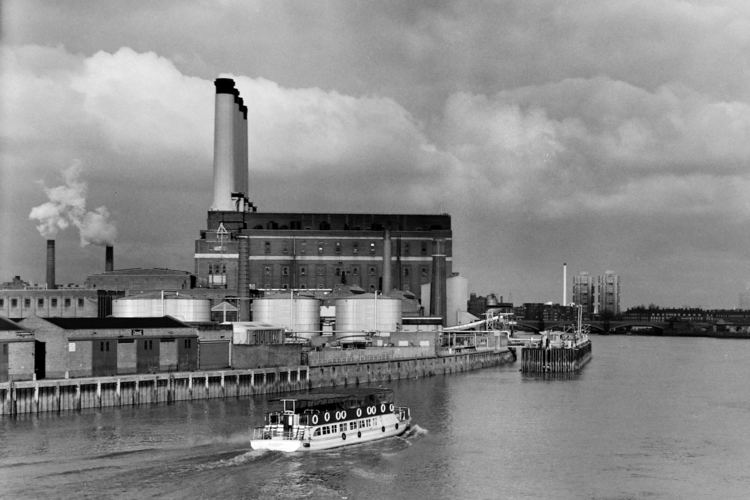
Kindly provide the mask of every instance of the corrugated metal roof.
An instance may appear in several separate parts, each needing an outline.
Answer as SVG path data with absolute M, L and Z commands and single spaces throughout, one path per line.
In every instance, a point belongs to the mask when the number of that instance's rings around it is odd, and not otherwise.
M 190 326 L 170 316 L 162 317 L 124 317 L 88 318 L 62 318 L 56 317 L 43 319 L 57 326 L 66 330 L 87 329 L 132 329 L 155 328 L 191 328 Z

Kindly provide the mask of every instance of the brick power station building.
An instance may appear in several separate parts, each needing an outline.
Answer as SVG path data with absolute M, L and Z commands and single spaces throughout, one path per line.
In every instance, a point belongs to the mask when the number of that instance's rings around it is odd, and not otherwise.
M 195 272 L 199 286 L 237 290 L 245 285 L 238 283 L 241 241 L 247 240 L 247 286 L 251 291 L 290 290 L 329 290 L 339 283 L 359 286 L 366 292 L 389 292 L 394 288 L 411 292 L 420 299 L 422 285 L 433 281 L 433 257 L 438 255 L 444 263 L 442 282 L 452 271 L 451 219 L 449 215 L 305 213 L 259 213 L 248 199 L 247 110 L 232 79 L 216 79 L 213 202 L 208 212 L 206 229 L 202 230 L 195 244 Z

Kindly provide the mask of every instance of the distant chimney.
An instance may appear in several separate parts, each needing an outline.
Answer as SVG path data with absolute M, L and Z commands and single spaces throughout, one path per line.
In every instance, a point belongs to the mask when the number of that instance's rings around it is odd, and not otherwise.
M 113 246 L 107 245 L 105 248 L 105 272 L 112 272 L 114 269 L 113 263 L 114 259 L 113 252 Z
M 49 239 L 51 240 L 47 240 L 47 262 L 46 271 L 47 289 L 56 289 L 55 278 L 55 240 Z
M 214 83 L 216 88 L 215 103 L 213 193 L 213 200 L 210 210 L 215 211 L 233 211 L 232 194 L 235 185 L 235 173 L 236 169 L 235 154 L 235 139 L 236 133 L 235 128 L 236 112 L 234 80 L 226 78 L 217 78 Z
M 447 312 L 447 300 L 446 281 L 447 277 L 446 260 L 445 239 L 435 239 L 433 243 L 434 248 L 432 258 L 432 278 L 430 288 L 430 316 L 442 316 L 442 323 L 445 327 Z

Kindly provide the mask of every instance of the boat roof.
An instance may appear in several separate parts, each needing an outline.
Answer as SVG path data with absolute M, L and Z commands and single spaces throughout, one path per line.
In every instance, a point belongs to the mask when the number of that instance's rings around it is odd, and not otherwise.
M 354 404 L 361 404 L 365 402 L 375 402 L 392 396 L 394 390 L 386 388 L 361 388 L 338 392 L 328 392 L 322 393 L 304 394 L 294 397 L 281 398 L 275 401 L 294 401 L 296 409 L 301 409 L 319 406 Z

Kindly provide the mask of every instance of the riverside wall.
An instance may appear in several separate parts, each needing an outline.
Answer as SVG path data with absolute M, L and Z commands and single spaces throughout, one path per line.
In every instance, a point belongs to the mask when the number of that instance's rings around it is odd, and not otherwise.
M 220 398 L 283 393 L 325 387 L 344 387 L 380 383 L 399 379 L 416 378 L 457 373 L 514 362 L 516 356 L 507 349 L 425 357 L 396 357 L 389 359 L 365 356 L 326 360 L 326 364 L 236 370 L 202 371 L 69 379 L 7 382 L 0 383 L 0 415 L 17 415 L 47 412 L 78 411 L 83 409 L 172 403 L 176 401 Z

